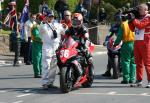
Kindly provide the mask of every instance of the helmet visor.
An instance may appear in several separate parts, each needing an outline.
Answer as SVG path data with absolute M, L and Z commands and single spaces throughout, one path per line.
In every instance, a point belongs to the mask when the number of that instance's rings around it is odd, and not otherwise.
M 80 24 L 81 26 L 81 21 L 76 18 L 75 18 L 73 19 L 72 20 L 72 25 L 75 27 L 79 26 Z

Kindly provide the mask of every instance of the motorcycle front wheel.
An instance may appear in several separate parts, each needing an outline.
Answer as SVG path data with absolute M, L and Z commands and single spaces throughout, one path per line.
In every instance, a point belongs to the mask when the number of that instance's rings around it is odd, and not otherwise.
M 62 69 L 61 67 L 60 74 L 60 88 L 63 93 L 67 93 L 71 91 L 73 84 L 73 68 L 71 67 L 63 67 Z
M 114 57 L 113 64 L 113 79 L 118 79 L 119 77 L 119 62 L 117 56 L 115 59 Z

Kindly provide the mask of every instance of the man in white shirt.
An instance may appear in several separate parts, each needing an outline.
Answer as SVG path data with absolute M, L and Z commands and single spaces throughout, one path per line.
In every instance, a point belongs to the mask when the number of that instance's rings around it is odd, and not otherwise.
M 35 14 L 31 14 L 30 18 L 27 22 L 26 20 L 24 32 L 25 35 L 24 38 L 26 43 L 25 44 L 25 48 L 24 61 L 26 64 L 26 65 L 30 65 L 32 60 L 31 56 L 32 58 L 31 54 L 32 46 L 31 41 L 32 43 L 31 36 L 31 32 L 34 24 L 36 24 L 35 19 L 36 19 L 36 15 Z

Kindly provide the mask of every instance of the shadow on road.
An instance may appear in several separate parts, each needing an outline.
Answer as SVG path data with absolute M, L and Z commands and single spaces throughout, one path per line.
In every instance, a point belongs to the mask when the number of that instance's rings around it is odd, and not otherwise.
M 94 79 L 102 79 L 109 80 L 114 78 L 111 77 L 105 77 L 100 74 L 98 75 L 94 75 Z
M 61 92 L 59 88 L 55 89 L 57 88 L 51 88 L 47 90 L 45 90 L 39 87 L 40 88 L 0 88 L 0 90 L 4 90 L 3 91 L 5 90 L 9 92 L 15 92 L 27 94 L 27 93 L 38 94 L 65 94 Z

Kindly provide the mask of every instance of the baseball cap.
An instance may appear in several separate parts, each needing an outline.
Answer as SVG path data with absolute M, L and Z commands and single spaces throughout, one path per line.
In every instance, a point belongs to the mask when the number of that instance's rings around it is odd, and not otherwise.
M 47 17 L 54 17 L 54 12 L 51 10 L 47 12 Z

